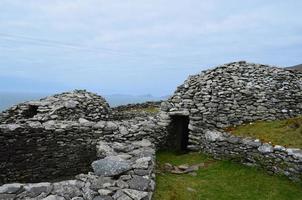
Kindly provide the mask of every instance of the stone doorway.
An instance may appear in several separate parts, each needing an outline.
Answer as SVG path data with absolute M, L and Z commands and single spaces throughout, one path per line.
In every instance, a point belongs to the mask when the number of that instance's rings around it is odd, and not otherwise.
M 174 115 L 176 116 L 171 116 L 170 132 L 169 136 L 170 135 L 171 146 L 172 150 L 181 151 L 185 151 L 187 150 L 189 135 L 189 131 L 188 127 L 189 123 L 189 118 L 188 116 Z

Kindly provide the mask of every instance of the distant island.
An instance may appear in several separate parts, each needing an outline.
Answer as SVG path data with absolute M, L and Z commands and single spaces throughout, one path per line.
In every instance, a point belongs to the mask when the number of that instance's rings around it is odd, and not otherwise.
M 299 70 L 297 71 L 302 71 L 302 64 L 298 64 L 300 65 L 294 65 L 296 66 L 287 67 L 290 69 Z

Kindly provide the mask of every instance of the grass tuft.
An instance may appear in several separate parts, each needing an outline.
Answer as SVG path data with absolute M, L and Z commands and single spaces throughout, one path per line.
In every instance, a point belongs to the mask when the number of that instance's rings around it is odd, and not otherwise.
M 264 142 L 270 142 L 275 145 L 281 145 L 287 147 L 302 148 L 302 116 L 298 117 L 284 120 L 268 121 L 258 121 L 253 123 L 241 125 L 240 126 L 227 128 L 225 130 L 235 135 L 240 136 L 246 136 L 250 137 L 257 138 Z

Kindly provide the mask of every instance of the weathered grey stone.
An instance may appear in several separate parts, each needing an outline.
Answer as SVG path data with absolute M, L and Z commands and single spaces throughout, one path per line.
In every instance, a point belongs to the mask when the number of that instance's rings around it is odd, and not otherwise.
M 296 149 L 292 148 L 289 148 L 285 150 L 287 151 L 290 156 L 291 154 L 294 158 L 301 159 L 302 161 L 302 150 L 300 149 L 294 148 Z
M 207 130 L 205 134 L 206 139 L 211 142 L 213 142 L 222 138 L 222 134 L 218 131 L 213 131 Z
M 45 198 L 42 199 L 44 200 L 66 200 L 64 197 L 56 195 L 50 195 Z
M 127 182 L 131 190 L 132 189 L 143 191 L 147 191 L 150 183 L 150 180 L 142 177 L 140 176 L 134 176 L 132 179 Z
M 103 158 L 107 156 L 109 156 L 116 155 L 116 154 L 112 148 L 107 145 L 108 144 L 102 141 L 99 141 L 97 144 L 96 148 L 97 150 L 97 156 Z
M 40 182 L 42 183 L 29 184 L 25 185 L 24 188 L 27 192 L 31 193 L 33 197 L 35 197 L 41 194 L 41 193 L 45 193 L 49 194 L 52 189 L 52 185 L 50 183 L 44 182 Z
M 101 195 L 103 196 L 98 196 L 94 197 L 94 199 L 92 200 L 112 200 L 114 199 L 110 196 L 105 196 Z
M 8 129 L 8 130 L 13 131 L 21 127 L 20 125 L 16 124 L 9 124 L 7 125 Z
M 80 103 L 78 101 L 70 100 L 65 102 L 64 101 L 64 106 L 67 108 L 74 108 Z
M 81 197 L 75 197 L 70 200 L 85 200 Z
M 150 160 L 151 162 L 151 157 L 144 157 L 137 159 L 133 165 L 133 168 L 143 169 L 147 169 L 149 165 Z
M 10 183 L 12 184 L 7 184 L 0 186 L 0 193 L 15 194 L 23 190 L 24 190 L 23 185 L 24 184 L 16 183 Z
M 113 193 L 111 190 L 105 189 L 99 189 L 98 192 L 101 196 L 102 195 L 106 196 L 107 194 L 107 196 Z
M 127 171 L 131 169 L 131 166 L 129 162 L 125 161 L 121 161 L 109 159 L 104 159 L 98 160 L 93 162 L 91 165 L 95 173 L 95 174 L 105 176 L 113 176 L 118 175 Z
M 273 152 L 273 147 L 270 145 L 266 143 L 265 143 L 259 147 L 258 146 L 258 150 L 262 153 L 269 153 Z
M 115 180 L 114 180 L 110 177 L 104 177 L 100 176 L 95 179 L 90 180 L 91 185 L 90 186 L 91 189 L 96 190 L 100 189 L 101 188 L 105 188 L 110 187 L 115 185 Z
M 143 147 L 150 147 L 152 145 L 150 141 L 145 139 L 142 139 L 144 140 L 134 142 L 133 145 L 137 145 Z
M 0 194 L 0 199 L 3 200 L 14 200 L 16 196 L 15 194 Z
M 80 188 L 84 186 L 83 183 L 83 182 L 71 180 L 72 181 L 65 181 L 54 183 L 53 186 L 52 194 L 53 194 L 68 198 L 72 198 L 74 197 L 81 196 L 82 192 L 81 192 Z
M 146 197 L 148 196 L 148 192 L 144 192 L 136 190 L 126 189 L 124 189 L 123 192 L 129 196 L 134 200 L 141 200 Z
M 117 130 L 118 128 L 117 124 L 113 123 L 115 122 L 108 121 L 106 124 L 105 129 L 108 130 Z

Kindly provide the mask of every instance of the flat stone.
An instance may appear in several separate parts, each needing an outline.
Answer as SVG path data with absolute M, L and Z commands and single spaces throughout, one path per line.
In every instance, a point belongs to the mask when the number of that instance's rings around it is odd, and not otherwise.
M 106 121 L 100 121 L 96 123 L 96 125 L 95 123 L 93 127 L 98 129 L 99 128 L 103 129 L 105 127 L 106 123 Z
M 14 200 L 16 196 L 15 194 L 0 194 L 0 199 L 3 200 Z
M 116 186 L 122 189 L 123 188 L 128 188 L 129 186 L 125 181 L 121 180 L 117 180 L 116 184 L 118 185 Z
M 109 196 L 99 195 L 101 196 L 97 196 L 92 199 L 94 200 L 112 200 L 114 199 L 110 196 Z
M 189 165 L 187 164 L 183 164 L 176 167 L 180 168 L 178 169 L 185 170 L 189 168 Z
M 135 145 L 143 147 L 148 147 L 152 145 L 152 144 L 149 140 L 145 139 L 142 139 L 144 140 L 133 142 L 134 146 Z
M 275 145 L 274 148 L 274 150 L 281 151 L 286 151 L 286 148 L 282 146 L 278 145 Z
M 76 196 L 81 196 L 82 192 L 81 193 L 80 187 L 84 185 L 81 184 L 84 182 L 76 181 L 70 180 L 72 181 L 66 181 L 58 182 L 53 184 L 53 189 L 52 194 L 53 194 L 69 198 L 78 197 Z
M 109 159 L 104 159 L 98 160 L 93 162 L 91 165 L 96 175 L 103 176 L 115 176 L 123 173 L 131 169 L 131 165 L 130 164 L 128 161 L 121 161 Z
M 118 125 L 113 122 L 109 121 L 106 123 L 105 129 L 108 130 L 117 130 L 118 129 Z
M 52 185 L 50 183 L 46 182 L 41 182 L 43 183 L 28 184 L 24 186 L 24 189 L 33 195 L 33 197 L 35 197 L 41 194 L 42 193 L 49 193 L 51 191 L 52 187 Z
M 207 130 L 205 133 L 205 137 L 208 141 L 213 142 L 223 138 L 222 133 L 218 131 L 213 131 Z
M 115 194 L 113 196 L 112 195 L 113 199 L 118 200 L 133 200 L 121 190 L 117 190 Z
M 41 199 L 44 200 L 66 200 L 64 197 L 56 195 L 51 195 L 47 196 L 48 197 Z
M 94 197 L 99 195 L 99 193 L 91 189 L 90 189 L 88 185 L 86 185 L 86 186 L 82 188 L 82 193 L 85 200 L 87 199 L 90 200 L 94 198 Z
M 258 150 L 262 153 L 269 153 L 273 152 L 273 147 L 270 145 L 266 143 L 264 143 L 264 144 L 258 147 Z
M 114 149 L 109 146 L 106 142 L 100 141 L 97 144 L 96 148 L 97 150 L 97 156 L 103 158 L 107 156 L 111 156 L 116 155 L 116 152 L 115 154 Z
M 108 195 L 112 194 L 112 191 L 107 189 L 99 189 L 98 192 L 100 195 L 107 196 L 105 195 L 109 196 Z
M 124 189 L 123 192 L 129 196 L 134 200 L 140 200 L 148 196 L 148 192 L 144 192 L 136 190 L 128 189 Z
M 130 180 L 127 182 L 131 190 L 132 189 L 143 191 L 147 191 L 150 183 L 150 180 L 142 177 L 140 176 L 136 176 L 134 177 Z
M 113 178 L 107 177 L 103 177 L 101 176 L 97 178 L 89 181 L 91 182 L 90 188 L 94 190 L 97 190 L 101 188 L 105 188 L 110 187 L 115 185 L 115 181 L 113 180 L 111 179 Z
M 297 148 L 290 148 L 286 149 L 286 150 L 288 154 L 289 155 L 290 155 L 297 159 L 302 159 L 302 150 Z
M 42 128 L 42 124 L 40 122 L 36 121 L 32 121 L 28 122 L 28 125 L 32 128 Z
M 65 102 L 64 101 L 64 105 L 66 108 L 70 108 L 71 109 L 76 107 L 79 103 L 78 101 L 70 100 Z
M 84 198 L 80 197 L 75 197 L 70 200 L 84 200 Z
M 133 168 L 142 169 L 147 169 L 149 166 L 149 162 L 150 162 L 152 158 L 150 157 L 143 157 L 138 159 L 137 159 L 133 165 Z
M 151 170 L 145 169 L 134 169 L 134 173 L 137 175 L 141 176 L 145 176 L 151 174 Z
M 8 124 L 7 126 L 10 131 L 13 131 L 21 127 L 20 125 L 16 124 Z
M 10 183 L 12 184 L 7 184 L 0 186 L 0 194 L 2 193 L 11 194 L 15 194 L 20 192 L 25 189 L 23 189 L 23 184 L 17 183 Z

